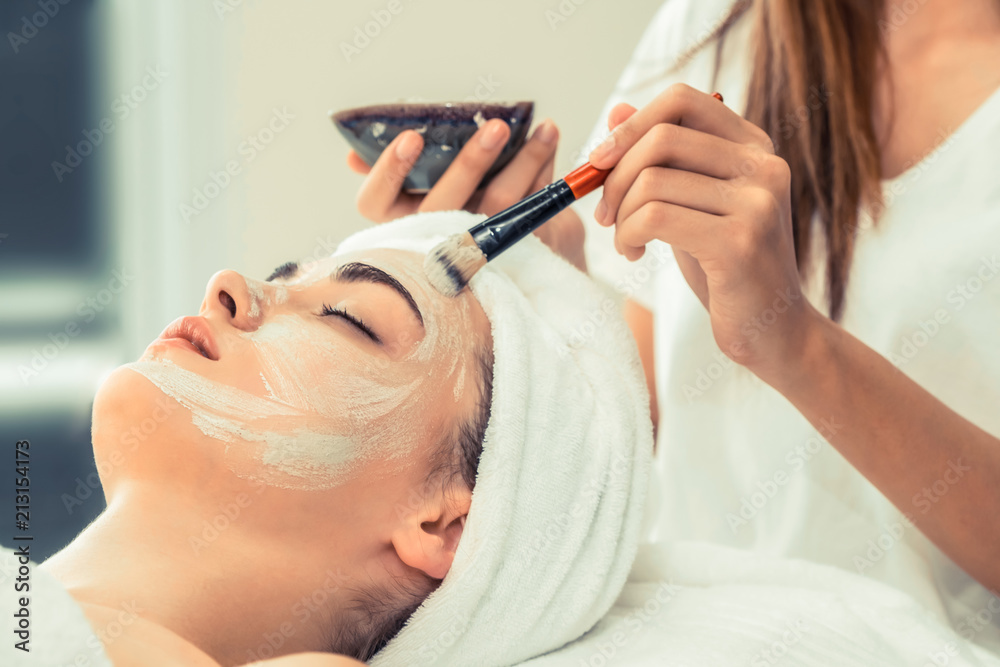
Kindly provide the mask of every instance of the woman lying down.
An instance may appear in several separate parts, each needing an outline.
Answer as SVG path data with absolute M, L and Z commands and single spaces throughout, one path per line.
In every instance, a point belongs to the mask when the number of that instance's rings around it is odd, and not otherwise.
M 12 649 L 13 665 L 316 665 L 506 665 L 715 664 L 996 665 L 900 592 L 825 567 L 759 558 L 702 545 L 638 545 L 652 439 L 644 380 L 630 333 L 600 290 L 532 237 L 483 269 L 459 298 L 447 299 L 431 289 L 422 272 L 423 254 L 446 235 L 470 227 L 478 218 L 455 212 L 418 215 L 356 234 L 326 261 L 284 265 L 263 283 L 226 271 L 212 278 L 198 316 L 175 322 L 136 362 L 120 368 L 102 385 L 95 400 L 93 442 L 108 504 L 106 511 L 65 549 L 34 571 L 30 654 Z M 161 424 L 136 448 L 126 434 L 156 410 Z

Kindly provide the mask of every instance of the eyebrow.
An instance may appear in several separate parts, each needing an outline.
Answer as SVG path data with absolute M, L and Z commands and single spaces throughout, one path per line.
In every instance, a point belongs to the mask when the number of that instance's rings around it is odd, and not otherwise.
M 374 284 L 384 284 L 396 291 L 408 304 L 423 328 L 424 324 L 422 315 L 411 293 L 394 277 L 381 269 L 368 264 L 357 262 L 350 262 L 339 267 L 331 277 L 340 282 L 366 282 Z
M 398 293 L 407 303 L 423 328 L 424 324 L 422 315 L 412 295 L 406 287 L 390 274 L 374 266 L 359 262 L 351 262 L 341 266 L 331 274 L 331 278 L 339 282 L 363 282 L 386 285 Z M 298 272 L 299 266 L 297 262 L 286 262 L 273 271 L 266 280 L 270 281 L 282 278 L 287 278 Z

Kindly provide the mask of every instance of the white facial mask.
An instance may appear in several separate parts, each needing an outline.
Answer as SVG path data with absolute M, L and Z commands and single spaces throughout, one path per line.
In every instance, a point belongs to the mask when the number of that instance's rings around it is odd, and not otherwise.
M 302 277 L 284 287 L 248 280 L 248 315 L 264 319 L 254 332 L 238 332 L 256 357 L 260 373 L 259 393 L 253 393 L 210 380 L 164 359 L 142 360 L 129 365 L 192 413 L 192 423 L 207 436 L 224 443 L 226 466 L 243 478 L 285 488 L 319 491 L 345 482 L 367 461 L 397 461 L 403 466 L 417 443 L 426 442 L 441 426 L 432 423 L 432 400 L 445 385 L 447 398 L 462 399 L 471 347 L 480 341 L 470 322 L 468 294 L 452 300 L 441 296 L 428 284 L 422 270 L 422 256 L 401 251 L 373 250 L 361 256 L 334 257 L 309 267 Z M 379 267 L 407 286 L 424 317 L 424 338 L 403 357 L 395 360 L 362 349 L 315 314 L 315 303 L 309 310 L 281 305 L 289 301 L 289 292 L 327 281 L 332 270 L 348 261 L 359 261 Z

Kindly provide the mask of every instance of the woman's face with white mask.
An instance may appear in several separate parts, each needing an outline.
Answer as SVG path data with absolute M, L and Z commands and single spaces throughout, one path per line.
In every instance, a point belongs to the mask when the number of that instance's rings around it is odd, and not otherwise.
M 110 508 L 118 491 L 135 485 L 168 488 L 197 514 L 210 516 L 242 493 L 253 501 L 241 514 L 242 528 L 266 534 L 282 521 L 294 520 L 299 548 L 314 541 L 319 552 L 329 539 L 392 543 L 403 561 L 437 579 L 444 576 L 451 557 L 425 564 L 403 557 L 408 547 L 395 537 L 402 507 L 418 511 L 414 493 L 425 484 L 443 442 L 481 409 L 481 351 L 491 349 L 489 321 L 469 291 L 452 300 L 441 295 L 425 280 L 422 254 L 398 250 L 374 249 L 339 255 L 307 265 L 286 264 L 262 283 L 227 270 L 211 278 L 198 316 L 179 319 L 148 347 L 140 360 L 116 370 L 99 390 L 94 409 L 94 448 Z

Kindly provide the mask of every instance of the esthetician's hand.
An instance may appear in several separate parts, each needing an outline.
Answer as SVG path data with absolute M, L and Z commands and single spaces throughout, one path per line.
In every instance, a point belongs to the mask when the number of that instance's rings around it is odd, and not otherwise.
M 776 156 L 769 136 L 715 98 L 684 85 L 672 86 L 639 111 L 621 104 L 612 111 L 609 125 L 617 125 L 607 141 L 592 152 L 589 159 L 597 168 L 614 168 L 604 184 L 603 197 L 594 214 L 600 225 L 615 225 L 615 248 L 632 261 L 642 256 L 646 244 L 655 238 L 670 244 L 685 278 L 709 312 L 716 342 L 726 354 L 768 380 L 801 350 L 811 326 L 820 316 L 802 297 L 794 250 L 790 205 L 790 169 L 784 160 Z
M 483 124 L 468 142 L 432 189 L 425 196 L 402 192 L 403 180 L 416 161 L 423 147 L 423 138 L 414 131 L 403 132 L 393 140 L 371 168 L 352 150 L 348 155 L 348 164 L 352 170 L 367 176 L 358 194 L 357 207 L 363 216 L 375 222 L 385 222 L 416 212 L 463 209 L 492 216 L 554 181 L 555 158 L 559 135 L 558 129 L 550 119 L 540 123 L 516 155 L 481 191 L 476 187 L 496 159 L 509 138 L 510 130 L 505 121 L 494 119 Z M 583 225 L 575 212 L 568 208 L 535 232 L 547 245 L 583 269 Z

